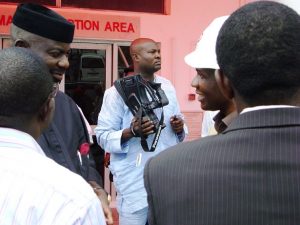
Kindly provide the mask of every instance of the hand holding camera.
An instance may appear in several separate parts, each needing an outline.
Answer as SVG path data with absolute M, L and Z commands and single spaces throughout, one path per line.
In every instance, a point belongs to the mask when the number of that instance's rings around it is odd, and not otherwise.
M 137 118 L 134 117 L 132 121 L 130 126 L 131 132 L 132 133 L 134 137 L 140 137 L 141 135 L 141 133 L 144 137 L 148 137 L 147 136 L 154 133 L 155 131 L 155 126 L 154 124 L 147 115 L 142 118 L 141 125 Z
M 115 81 L 114 84 L 115 87 L 127 106 L 134 116 L 129 129 L 126 129 L 126 134 L 123 138 L 124 140 L 133 137 L 141 137 L 141 145 L 144 151 L 151 152 L 155 151 L 162 129 L 165 127 L 164 120 L 163 107 L 169 104 L 167 97 L 164 92 L 161 88 L 161 84 L 145 80 L 139 75 L 133 75 L 135 76 L 126 77 Z M 151 134 L 155 134 L 150 148 L 148 147 L 147 138 Z M 154 112 L 154 110 L 158 108 L 161 108 L 160 120 Z

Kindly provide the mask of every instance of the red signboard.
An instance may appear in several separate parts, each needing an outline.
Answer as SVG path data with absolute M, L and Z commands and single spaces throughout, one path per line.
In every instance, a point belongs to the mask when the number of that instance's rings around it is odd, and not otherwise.
M 75 33 L 75 38 L 80 39 L 80 38 L 113 40 L 127 40 L 129 41 L 138 38 L 140 35 L 140 18 L 138 17 L 125 16 L 105 15 L 99 13 L 99 11 L 86 10 L 76 9 L 77 8 L 59 9 L 55 8 L 53 9 L 62 15 L 70 21 L 74 23 L 76 28 Z M 9 28 L 12 21 L 12 17 L 15 11 L 16 6 L 12 5 L 8 5 L 0 4 L 0 34 L 9 34 Z

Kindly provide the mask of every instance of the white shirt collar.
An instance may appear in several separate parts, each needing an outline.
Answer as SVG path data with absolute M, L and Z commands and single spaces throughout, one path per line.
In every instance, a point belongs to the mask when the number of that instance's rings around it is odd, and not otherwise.
M 283 108 L 294 108 L 297 106 L 285 105 L 263 105 L 261 106 L 250 107 L 243 109 L 240 113 L 240 114 L 252 111 L 260 110 L 264 109 L 268 109 Z

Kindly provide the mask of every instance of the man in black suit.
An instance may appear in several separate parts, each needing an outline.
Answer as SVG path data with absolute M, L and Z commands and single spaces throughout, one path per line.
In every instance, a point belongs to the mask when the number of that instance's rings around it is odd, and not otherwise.
M 266 225 L 274 224 L 279 225 L 300 224 L 300 93 L 300 17 L 295 11 L 281 4 L 268 1 L 258 1 L 244 6 L 233 13 L 224 24 L 219 34 L 216 49 L 220 72 L 216 75 L 218 83 L 223 93 L 234 101 L 240 114 L 221 134 L 187 143 L 180 144 L 168 150 L 149 160 L 145 168 L 145 186 L 148 194 L 149 210 L 149 224 L 154 225 Z

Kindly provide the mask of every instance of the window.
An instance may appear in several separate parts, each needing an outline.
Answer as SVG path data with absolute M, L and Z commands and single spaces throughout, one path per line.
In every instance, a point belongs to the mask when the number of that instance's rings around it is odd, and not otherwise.
M 34 3 L 46 5 L 51 6 L 56 6 L 56 1 L 52 0 L 29 0 L 31 1 L 25 0 L 9 0 L 5 1 L 0 1 L 0 3 Z
M 65 75 L 65 93 L 69 95 L 76 103 L 82 110 L 89 123 L 93 125 L 97 124 L 97 120 L 99 112 L 101 108 L 103 95 L 104 94 L 106 78 L 105 59 L 106 61 L 106 50 L 96 49 L 84 49 L 72 48 L 71 55 L 70 53 L 69 60 L 70 66 Z
M 82 58 L 82 68 L 86 69 L 87 68 L 104 68 L 104 64 L 100 56 L 99 58 L 96 56 L 81 56 L 85 58 Z
M 122 11 L 141 12 L 152 13 L 165 14 L 169 14 L 169 7 L 165 5 L 169 5 L 171 0 L 108 0 L 92 0 L 88 1 L 76 0 L 22 0 L 10 0 L 2 1 L 0 0 L 0 3 L 36 3 L 50 6 L 63 7 L 85 8 L 94 10 L 97 9 Z
M 99 9 L 112 10 L 127 11 L 140 12 L 157 13 L 164 14 L 165 12 L 165 0 L 108 0 L 94 0 L 86 1 L 78 0 L 62 0 L 62 7 L 78 7 L 82 8 Z
M 133 73 L 133 69 L 132 60 L 130 54 L 130 47 L 128 46 L 120 46 L 122 45 L 118 46 L 118 78 L 121 78 L 128 75 Z

